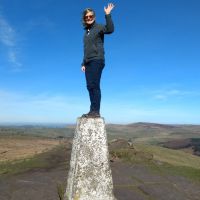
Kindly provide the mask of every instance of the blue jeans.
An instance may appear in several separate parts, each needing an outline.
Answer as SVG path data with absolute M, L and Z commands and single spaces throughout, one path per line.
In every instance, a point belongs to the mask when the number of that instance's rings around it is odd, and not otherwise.
M 85 75 L 86 79 L 87 87 L 89 94 L 91 106 L 90 104 L 90 112 L 95 112 L 99 113 L 100 112 L 100 108 L 101 96 L 100 82 L 102 71 L 105 65 L 104 62 L 104 60 L 93 60 L 86 63 L 85 67 L 86 67 L 85 71 Z

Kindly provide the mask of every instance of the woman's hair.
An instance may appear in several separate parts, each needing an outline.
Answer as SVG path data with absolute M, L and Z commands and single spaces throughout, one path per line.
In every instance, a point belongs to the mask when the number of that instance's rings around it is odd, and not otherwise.
M 92 12 L 95 18 L 95 11 L 94 10 L 90 8 L 86 8 L 82 13 L 82 23 L 85 29 L 87 25 L 86 25 L 85 21 L 85 17 L 88 12 Z

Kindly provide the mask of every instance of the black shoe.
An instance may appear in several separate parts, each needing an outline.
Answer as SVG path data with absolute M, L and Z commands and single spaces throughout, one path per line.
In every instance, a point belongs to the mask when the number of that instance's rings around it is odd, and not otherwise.
M 101 115 L 97 112 L 91 111 L 89 113 L 81 115 L 83 116 L 81 117 L 90 118 L 99 118 L 100 116 Z
M 80 117 L 86 117 L 84 118 L 88 117 L 89 113 L 90 114 L 90 112 L 86 114 L 84 114 Z

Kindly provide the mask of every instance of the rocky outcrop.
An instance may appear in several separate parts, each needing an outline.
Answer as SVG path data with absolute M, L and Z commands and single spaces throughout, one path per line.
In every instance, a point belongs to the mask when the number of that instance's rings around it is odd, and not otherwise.
M 113 191 L 113 187 L 112 176 L 109 164 L 109 157 L 107 141 L 107 137 L 105 127 L 105 123 L 103 118 L 78 118 L 77 125 L 73 142 L 69 174 L 68 175 L 67 187 L 65 195 L 65 200 L 114 200 Z

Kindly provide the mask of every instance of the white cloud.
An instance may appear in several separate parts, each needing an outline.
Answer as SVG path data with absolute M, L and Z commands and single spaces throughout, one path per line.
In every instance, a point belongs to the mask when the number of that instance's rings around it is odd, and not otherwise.
M 4 18 L 0 15 L 0 41 L 5 45 L 10 47 L 15 46 L 15 33 L 13 29 Z
M 157 123 L 182 124 L 199 124 L 200 119 L 199 112 L 196 110 L 179 107 L 172 106 L 168 105 L 168 106 L 159 107 L 143 104 L 135 106 L 130 104 L 109 104 L 107 103 L 102 106 L 103 113 L 106 117 L 106 122 L 109 123 L 124 123 L 124 124 L 136 122 L 153 122 Z
M 54 123 L 58 122 L 65 123 L 75 123 L 76 119 L 89 110 L 89 100 L 88 96 L 71 96 L 45 93 L 31 94 L 1 90 L 0 91 L 0 122 L 49 122 Z M 167 104 L 163 105 L 163 104 L 158 105 L 157 103 L 153 104 L 149 104 L 145 102 L 134 102 L 116 101 L 114 102 L 104 98 L 102 102 L 101 109 L 101 115 L 105 117 L 106 123 L 121 123 L 144 122 L 171 123 L 199 123 L 200 117 L 198 108 L 194 107 L 188 107 L 187 104 L 180 105 Z
M 162 94 L 158 94 L 154 96 L 155 99 L 164 100 L 168 99 L 167 98 L 167 96 Z
M 12 68 L 14 71 L 18 71 L 21 70 L 22 65 L 19 61 L 17 55 L 18 53 L 17 48 L 18 43 L 17 45 L 16 33 L 14 29 L 4 17 L 0 14 L 0 42 L 6 47 L 8 56 L 8 61 L 12 64 Z
M 52 95 L 44 93 L 42 94 L 32 95 L 20 93 L 11 92 L 0 90 L 0 122 L 59 122 L 70 123 L 75 121 L 77 117 L 78 117 L 84 112 L 85 112 L 88 107 L 88 103 L 83 101 L 78 97 L 71 97 L 59 95 Z
M 153 94 L 153 98 L 155 99 L 162 100 L 168 100 L 168 99 L 173 97 L 173 98 L 177 97 L 180 98 L 185 97 L 196 96 L 200 96 L 200 92 L 196 91 L 188 91 L 184 90 L 172 89 L 165 89 L 161 90 L 158 90 L 150 92 Z

